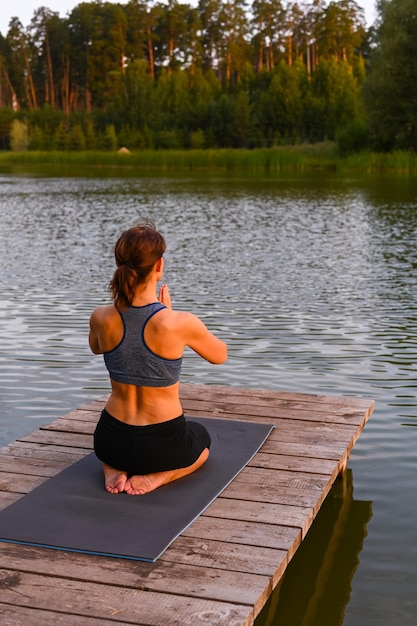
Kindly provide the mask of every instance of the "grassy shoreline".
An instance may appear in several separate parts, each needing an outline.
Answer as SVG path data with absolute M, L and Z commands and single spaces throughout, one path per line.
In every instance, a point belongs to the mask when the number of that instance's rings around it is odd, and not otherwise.
M 104 152 L 60 152 L 54 151 L 46 152 L 0 152 L 0 171 L 14 172 L 18 171 L 43 172 L 51 168 L 55 170 L 69 170 L 82 168 L 91 174 L 105 168 L 114 168 L 135 171 L 199 171 L 228 172 L 232 171 L 273 173 L 297 171 L 321 170 L 329 172 L 348 173 L 388 173 L 412 175 L 417 174 L 417 155 L 410 152 L 397 151 L 392 153 L 361 153 L 344 157 L 338 156 L 335 144 L 326 143 L 317 145 L 248 150 L 233 149 L 177 150 L 139 151 L 130 153 Z

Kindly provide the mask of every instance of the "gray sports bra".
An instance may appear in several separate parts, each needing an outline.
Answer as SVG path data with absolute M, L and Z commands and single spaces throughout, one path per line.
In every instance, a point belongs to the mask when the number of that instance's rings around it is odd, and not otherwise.
M 117 382 L 139 386 L 158 387 L 165 387 L 175 384 L 179 380 L 182 364 L 182 357 L 177 359 L 166 359 L 154 353 L 146 344 L 144 338 L 144 332 L 146 324 L 154 314 L 166 307 L 160 301 L 139 307 L 132 306 L 128 309 L 120 313 L 124 327 L 124 333 L 121 341 L 113 350 L 104 353 L 104 360 L 111 379 Z

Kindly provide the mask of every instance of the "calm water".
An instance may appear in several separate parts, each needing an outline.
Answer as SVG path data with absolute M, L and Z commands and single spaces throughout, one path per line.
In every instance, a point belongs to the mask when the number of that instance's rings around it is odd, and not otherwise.
M 176 308 L 187 308 L 198 315 L 229 344 L 229 361 L 221 366 L 210 366 L 188 353 L 182 381 L 222 384 L 376 398 L 376 410 L 352 452 L 345 496 L 336 485 L 284 580 L 257 622 L 273 626 L 410 626 L 417 624 L 417 457 L 416 342 L 417 320 L 417 182 L 406 179 L 293 177 L 277 179 L 175 178 L 44 178 L 4 175 L 0 176 L 0 444 L 6 444 L 108 390 L 108 382 L 101 358 L 90 354 L 87 343 L 89 314 L 96 305 L 108 301 L 107 284 L 113 270 L 112 247 L 121 230 L 144 218 L 153 219 L 167 239 L 166 276 Z

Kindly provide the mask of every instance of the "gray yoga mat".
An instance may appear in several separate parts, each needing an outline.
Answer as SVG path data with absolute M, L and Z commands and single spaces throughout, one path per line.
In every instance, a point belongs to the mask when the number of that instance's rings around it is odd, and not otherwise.
M 273 428 L 269 425 L 221 419 L 201 418 L 188 418 L 204 424 L 209 431 L 212 441 L 209 459 L 204 466 L 192 475 L 171 483 L 143 496 L 130 496 L 124 493 L 113 495 L 104 490 L 101 464 L 93 453 L 67 468 L 16 502 L 0 512 L 0 541 L 18 543 L 68 551 L 89 553 L 154 562 L 169 546 L 213 501 L 254 456 Z

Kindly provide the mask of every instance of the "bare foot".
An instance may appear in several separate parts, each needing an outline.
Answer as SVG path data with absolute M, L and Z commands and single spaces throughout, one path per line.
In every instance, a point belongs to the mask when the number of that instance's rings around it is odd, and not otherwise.
M 122 493 L 125 489 L 125 485 L 127 480 L 127 473 L 113 468 L 109 465 L 103 464 L 103 468 L 105 481 L 105 487 L 108 492 L 112 494 Z
M 135 475 L 130 477 L 125 483 L 124 490 L 130 495 L 144 495 L 173 480 L 173 470 L 164 472 L 142 475 Z
M 124 486 L 124 490 L 130 495 L 144 495 L 156 489 L 161 486 L 169 483 L 186 476 L 192 473 L 201 467 L 205 463 L 209 456 L 209 450 L 206 448 L 201 454 L 197 461 L 190 466 L 173 470 L 142 475 L 135 475 L 126 480 Z

